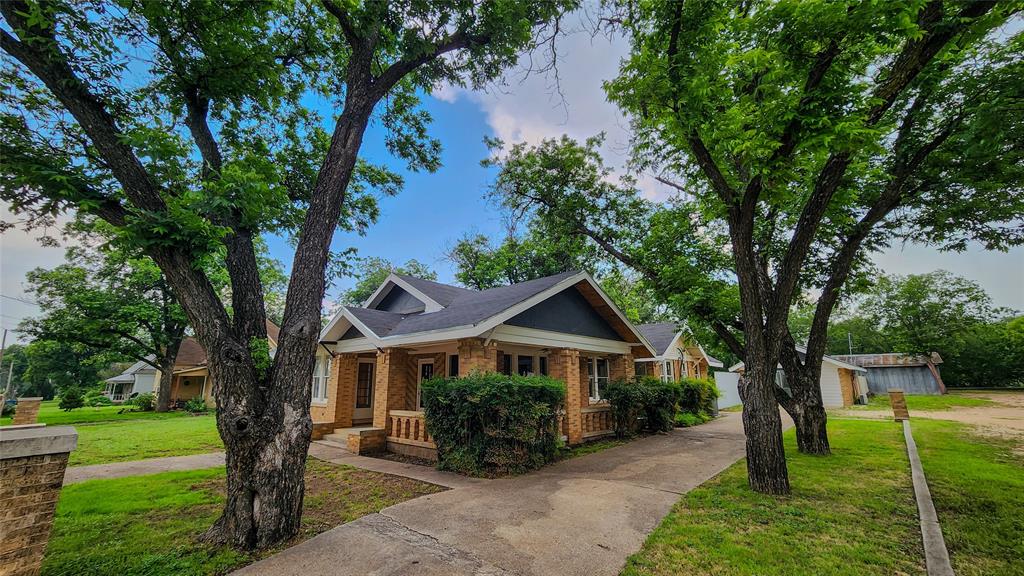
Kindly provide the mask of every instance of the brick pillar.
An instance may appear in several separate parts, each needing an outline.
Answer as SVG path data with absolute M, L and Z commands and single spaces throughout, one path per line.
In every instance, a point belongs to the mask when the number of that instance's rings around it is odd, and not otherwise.
M 580 363 L 579 350 L 573 349 L 552 349 L 548 356 L 549 370 L 550 377 L 566 382 L 566 400 L 565 404 L 567 427 L 566 435 L 570 444 L 578 444 L 582 442 L 582 419 L 581 408 L 582 404 L 580 380 Z
M 634 357 L 630 354 L 624 355 L 613 355 L 609 357 L 609 381 L 614 382 L 620 380 L 630 380 L 634 378 L 635 374 Z
M 69 454 L 76 447 L 77 435 L 73 427 L 68 426 L 40 427 L 4 430 L 0 436 L 0 509 L 3 513 L 3 519 L 0 523 L 0 576 L 34 576 L 38 574 L 48 540 Z
M 495 341 L 485 346 L 483 338 L 467 338 L 458 341 L 459 368 L 459 377 L 464 377 L 473 372 L 495 372 L 497 365 L 497 347 Z
M 387 411 L 394 410 L 409 409 L 405 404 L 405 394 L 408 383 L 409 374 L 408 365 L 409 360 L 407 351 L 399 348 L 388 348 L 377 352 L 373 416 L 373 426 L 377 428 L 387 428 Z
M 33 397 L 29 398 L 19 398 L 16 408 L 15 414 L 13 418 L 12 425 L 23 425 L 36 423 L 42 399 L 41 397 Z
M 335 403 L 334 410 L 334 423 L 339 427 L 351 427 L 353 423 L 353 417 L 356 381 L 358 372 L 358 355 L 353 353 L 345 353 L 336 355 L 333 361 L 329 386 L 333 394 Z

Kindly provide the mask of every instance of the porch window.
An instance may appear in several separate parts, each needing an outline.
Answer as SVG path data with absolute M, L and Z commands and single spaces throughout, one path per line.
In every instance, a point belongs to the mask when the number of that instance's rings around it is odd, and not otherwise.
M 373 381 L 374 363 L 361 361 L 358 365 L 357 383 L 356 390 L 356 399 L 355 408 L 370 408 L 371 404 Z
M 502 366 L 501 373 L 507 375 L 512 375 L 512 361 L 513 357 L 509 354 L 503 354 L 502 359 Z
M 648 375 L 649 363 L 647 362 L 634 362 L 634 372 L 636 376 L 644 376 Z
M 448 377 L 459 377 L 459 355 L 448 355 Z
M 604 358 L 587 358 L 587 367 L 589 386 L 589 396 L 591 401 L 597 401 L 601 398 L 600 394 L 601 390 L 608 384 L 609 378 L 609 369 L 607 360 Z
M 521 376 L 528 376 L 534 373 L 533 365 L 535 359 L 531 356 L 518 355 L 517 358 L 517 373 Z
M 538 357 L 539 371 L 540 374 L 546 376 L 548 375 L 547 357 L 545 356 Z
M 673 362 L 670 360 L 663 362 L 662 381 L 666 382 L 670 382 L 675 380 L 673 373 Z
M 327 385 L 330 369 L 331 360 L 329 356 L 323 355 L 317 355 L 312 382 L 312 402 L 327 403 Z

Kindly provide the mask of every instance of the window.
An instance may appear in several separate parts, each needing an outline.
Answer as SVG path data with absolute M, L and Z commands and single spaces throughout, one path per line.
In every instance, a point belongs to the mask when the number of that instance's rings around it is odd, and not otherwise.
M 667 382 L 674 381 L 675 379 L 673 373 L 673 362 L 670 360 L 663 363 L 662 377 L 662 381 Z
M 603 358 L 590 358 L 586 360 L 589 385 L 589 396 L 592 402 L 600 399 L 600 393 L 602 388 L 608 384 L 609 376 L 609 369 L 607 360 Z
M 448 377 L 459 377 L 459 355 L 448 355 Z
M 374 369 L 374 363 L 360 361 L 358 367 L 355 408 L 370 408 L 372 405 L 372 396 Z
M 517 373 L 521 376 L 525 376 L 532 375 L 534 372 L 533 366 L 534 362 L 534 358 L 531 356 L 518 355 L 517 358 Z
M 312 383 L 312 398 L 313 402 L 325 403 L 327 400 L 327 381 L 329 376 L 331 360 L 329 356 L 317 354 Z
M 418 409 L 422 409 L 421 385 L 423 381 L 428 380 L 433 377 L 434 364 L 432 360 L 420 360 L 419 363 L 417 390 L 417 405 Z
M 546 376 L 548 375 L 547 357 L 545 356 L 538 357 L 539 371 L 540 374 Z
M 648 374 L 649 363 L 645 362 L 634 362 L 634 371 L 635 375 L 640 376 L 644 376 Z
M 502 364 L 501 373 L 507 375 L 511 375 L 512 371 L 511 367 L 512 365 L 512 356 L 508 354 L 503 354 L 502 359 Z

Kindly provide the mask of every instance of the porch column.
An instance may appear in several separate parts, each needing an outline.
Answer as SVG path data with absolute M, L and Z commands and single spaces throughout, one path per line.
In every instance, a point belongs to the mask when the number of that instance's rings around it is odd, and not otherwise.
M 334 422 L 339 428 L 352 427 L 355 396 L 355 390 L 358 366 L 358 355 L 354 353 L 342 353 L 334 357 L 328 384 L 328 395 L 334 397 Z
M 459 370 L 459 377 L 464 377 L 473 372 L 495 372 L 497 365 L 497 346 L 495 342 L 485 345 L 482 338 L 466 338 L 458 340 Z
M 399 348 L 388 348 L 377 352 L 376 362 L 373 417 L 373 427 L 387 429 L 388 411 L 405 409 L 405 395 L 408 385 L 409 371 L 408 366 L 409 362 L 407 350 Z
M 580 384 L 580 355 L 579 350 L 563 348 L 559 349 L 552 349 L 548 356 L 549 373 L 552 378 L 560 380 L 566 383 L 566 398 L 565 405 L 567 428 L 566 436 L 569 444 L 578 444 L 582 442 L 582 416 L 581 409 L 583 401 Z
M 634 356 L 629 353 L 624 355 L 613 355 L 609 357 L 609 380 L 612 382 L 620 380 L 632 380 L 635 376 Z

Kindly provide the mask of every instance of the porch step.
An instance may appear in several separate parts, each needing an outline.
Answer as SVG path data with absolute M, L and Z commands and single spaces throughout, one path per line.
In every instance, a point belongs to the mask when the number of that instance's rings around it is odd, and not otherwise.
M 335 432 L 330 434 L 324 435 L 321 441 L 328 442 L 335 444 L 341 447 L 345 447 L 347 450 L 348 441 L 348 437 L 351 432 L 345 431 L 347 432 Z
M 314 443 L 330 447 L 330 448 L 342 450 L 349 453 L 352 453 L 347 444 L 347 438 L 340 439 L 336 438 L 329 438 L 329 436 L 338 436 L 337 434 L 333 434 L 324 437 L 323 439 L 314 441 Z

